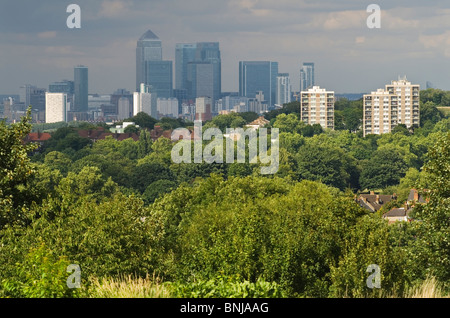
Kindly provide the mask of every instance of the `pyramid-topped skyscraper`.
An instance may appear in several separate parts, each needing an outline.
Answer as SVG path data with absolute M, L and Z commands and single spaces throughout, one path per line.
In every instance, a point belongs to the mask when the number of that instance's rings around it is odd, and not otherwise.
M 140 84 L 146 82 L 145 77 L 145 70 L 147 61 L 162 61 L 162 46 L 161 41 L 158 36 L 154 34 L 150 29 L 141 36 L 137 42 L 136 55 L 136 89 L 140 88 Z

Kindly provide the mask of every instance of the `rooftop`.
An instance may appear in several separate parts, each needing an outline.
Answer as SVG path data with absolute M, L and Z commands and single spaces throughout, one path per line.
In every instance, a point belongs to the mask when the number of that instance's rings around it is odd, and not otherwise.
M 143 34 L 139 39 L 139 41 L 146 40 L 159 40 L 159 37 L 154 34 L 151 30 L 149 30 Z

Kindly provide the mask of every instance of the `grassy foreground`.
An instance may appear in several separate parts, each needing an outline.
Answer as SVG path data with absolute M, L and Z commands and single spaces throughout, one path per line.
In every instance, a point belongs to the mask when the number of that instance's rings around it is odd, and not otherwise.
M 128 277 L 106 279 L 100 280 L 96 279 L 92 280 L 92 284 L 88 289 L 84 291 L 85 297 L 94 298 L 167 298 L 188 297 L 211 298 L 223 296 L 217 294 L 219 286 L 210 286 L 209 291 L 205 284 L 197 284 L 198 289 L 196 294 L 192 289 L 188 291 L 175 284 L 169 283 L 162 283 L 156 277 L 138 278 Z M 450 295 L 446 294 L 434 277 L 426 280 L 420 284 L 410 288 L 402 295 L 383 295 L 381 292 L 381 297 L 386 298 L 450 298 Z M 234 297 L 244 297 L 244 294 L 235 294 Z M 248 297 L 251 298 L 259 298 L 257 297 Z M 268 295 L 260 295 L 263 297 Z

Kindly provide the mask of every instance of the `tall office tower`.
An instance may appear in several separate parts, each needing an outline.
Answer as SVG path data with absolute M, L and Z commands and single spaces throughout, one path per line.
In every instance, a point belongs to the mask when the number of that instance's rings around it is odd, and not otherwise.
M 44 112 L 45 110 L 45 97 L 46 89 L 41 88 L 37 88 L 35 87 L 30 90 L 29 101 L 30 105 L 31 105 L 33 110 L 37 110 L 39 112 Z M 25 107 L 29 106 L 25 104 Z
M 197 44 L 191 43 L 177 43 L 175 51 L 175 88 L 178 90 L 187 89 L 188 86 L 187 81 L 187 73 L 188 71 L 187 69 L 189 61 L 194 63 L 197 49 Z
M 145 83 L 146 67 L 146 61 L 162 61 L 162 47 L 161 40 L 150 30 L 149 30 L 141 36 L 137 42 L 136 55 L 136 90 L 139 90 L 140 84 Z
M 300 70 L 300 91 L 305 91 L 310 88 L 314 86 L 315 86 L 315 78 L 314 63 L 303 63 L 303 64 Z
M 201 42 L 194 44 L 177 44 L 176 49 L 176 63 L 175 67 L 176 79 L 176 90 L 187 89 L 187 98 L 194 100 L 198 97 L 209 96 L 213 101 L 212 112 L 216 113 L 215 101 L 221 98 L 221 54 L 218 42 Z
M 316 124 L 320 124 L 324 128 L 334 129 L 334 104 L 335 100 L 333 91 L 329 91 L 322 89 L 318 86 L 314 86 L 306 91 L 301 91 L 301 119 L 306 123 L 311 125 Z
M 45 123 L 53 123 L 65 121 L 67 120 L 67 95 L 64 93 L 46 93 L 45 96 L 46 103 L 45 104 Z
M 212 106 L 212 99 L 209 97 L 198 97 L 197 99 L 196 97 L 195 112 L 195 120 L 207 121 L 212 119 L 212 110 L 211 112 Z
M 258 91 L 262 91 L 264 96 L 265 96 L 269 107 L 274 105 L 276 100 L 276 92 L 278 69 L 278 62 L 262 61 L 241 61 L 239 64 L 239 95 L 254 99 Z
M 157 105 L 158 117 L 160 118 L 165 117 L 178 118 L 179 114 L 178 105 L 178 100 L 175 98 L 158 98 L 157 101 Z
M 198 97 L 209 97 L 214 101 L 214 72 L 213 65 L 208 62 L 189 62 L 188 65 L 187 82 L 188 86 L 188 98 L 194 100 Z
M 163 98 L 169 98 L 173 97 L 173 72 L 172 61 L 165 61 L 162 60 L 158 61 L 149 61 L 145 62 L 145 84 L 152 86 L 152 92 L 156 93 L 158 97 Z
M 74 81 L 64 80 L 60 82 L 54 82 L 50 84 L 49 83 L 49 87 L 48 91 L 51 93 L 65 93 L 67 96 L 67 110 L 71 110 L 73 106 L 74 94 Z
M 283 106 L 284 104 L 292 102 L 291 101 L 291 85 L 290 78 L 288 73 L 279 73 L 277 77 L 277 85 L 276 96 L 276 100 L 275 104 L 279 106 Z
M 45 111 L 45 94 L 46 90 L 42 88 L 38 88 L 35 86 L 28 84 L 20 87 L 19 96 L 20 102 L 23 103 L 25 108 L 31 105 L 33 110 Z
M 117 101 L 117 117 L 118 121 L 127 119 L 133 116 L 133 111 L 132 104 L 128 98 L 124 96 L 121 96 Z
M 216 113 L 217 111 L 215 108 L 215 101 L 221 97 L 221 55 L 219 46 L 219 42 L 198 42 L 197 45 L 196 57 L 196 61 L 200 61 L 205 63 L 209 63 L 212 65 L 213 75 L 213 95 L 211 96 L 212 102 L 212 112 Z M 201 94 L 196 96 L 202 96 Z
M 420 125 L 420 112 L 419 108 L 420 92 L 420 85 L 413 85 L 404 78 L 397 81 L 393 81 L 383 89 L 378 89 L 377 91 L 364 95 L 363 99 L 364 103 L 363 122 L 363 135 L 389 133 L 399 124 L 405 124 L 408 128 Z
M 151 87 L 142 83 L 141 84 L 138 92 L 134 92 L 133 97 L 133 116 L 140 112 L 144 112 L 156 119 L 158 118 L 157 113 L 157 94 L 151 91 Z
M 88 112 L 88 67 L 80 65 L 74 68 L 74 104 L 73 111 L 78 112 Z
M 30 104 L 30 100 L 31 90 L 36 88 L 37 87 L 29 84 L 24 84 L 26 85 L 21 86 L 19 90 L 19 98 L 21 103 L 24 103 L 25 107 L 28 107 Z

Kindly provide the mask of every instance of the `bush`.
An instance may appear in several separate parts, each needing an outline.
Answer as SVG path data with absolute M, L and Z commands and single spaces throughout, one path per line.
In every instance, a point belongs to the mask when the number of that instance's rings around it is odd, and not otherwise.
M 227 276 L 219 274 L 215 278 L 207 280 L 199 280 L 189 283 L 182 283 L 178 282 L 174 283 L 168 283 L 171 287 L 173 296 L 179 298 L 279 298 L 284 296 L 279 285 L 274 282 L 268 282 L 263 279 L 259 278 L 253 283 L 247 280 L 242 280 L 239 275 L 231 276 Z
M 7 297 L 22 298 L 60 298 L 77 297 L 80 293 L 78 289 L 70 289 L 66 286 L 69 275 L 66 270 L 69 263 L 65 257 L 58 257 L 42 243 L 38 247 L 30 249 L 29 253 L 25 256 L 23 262 L 16 264 L 16 275 L 12 278 L 4 279 L 1 284 L 3 296 Z

